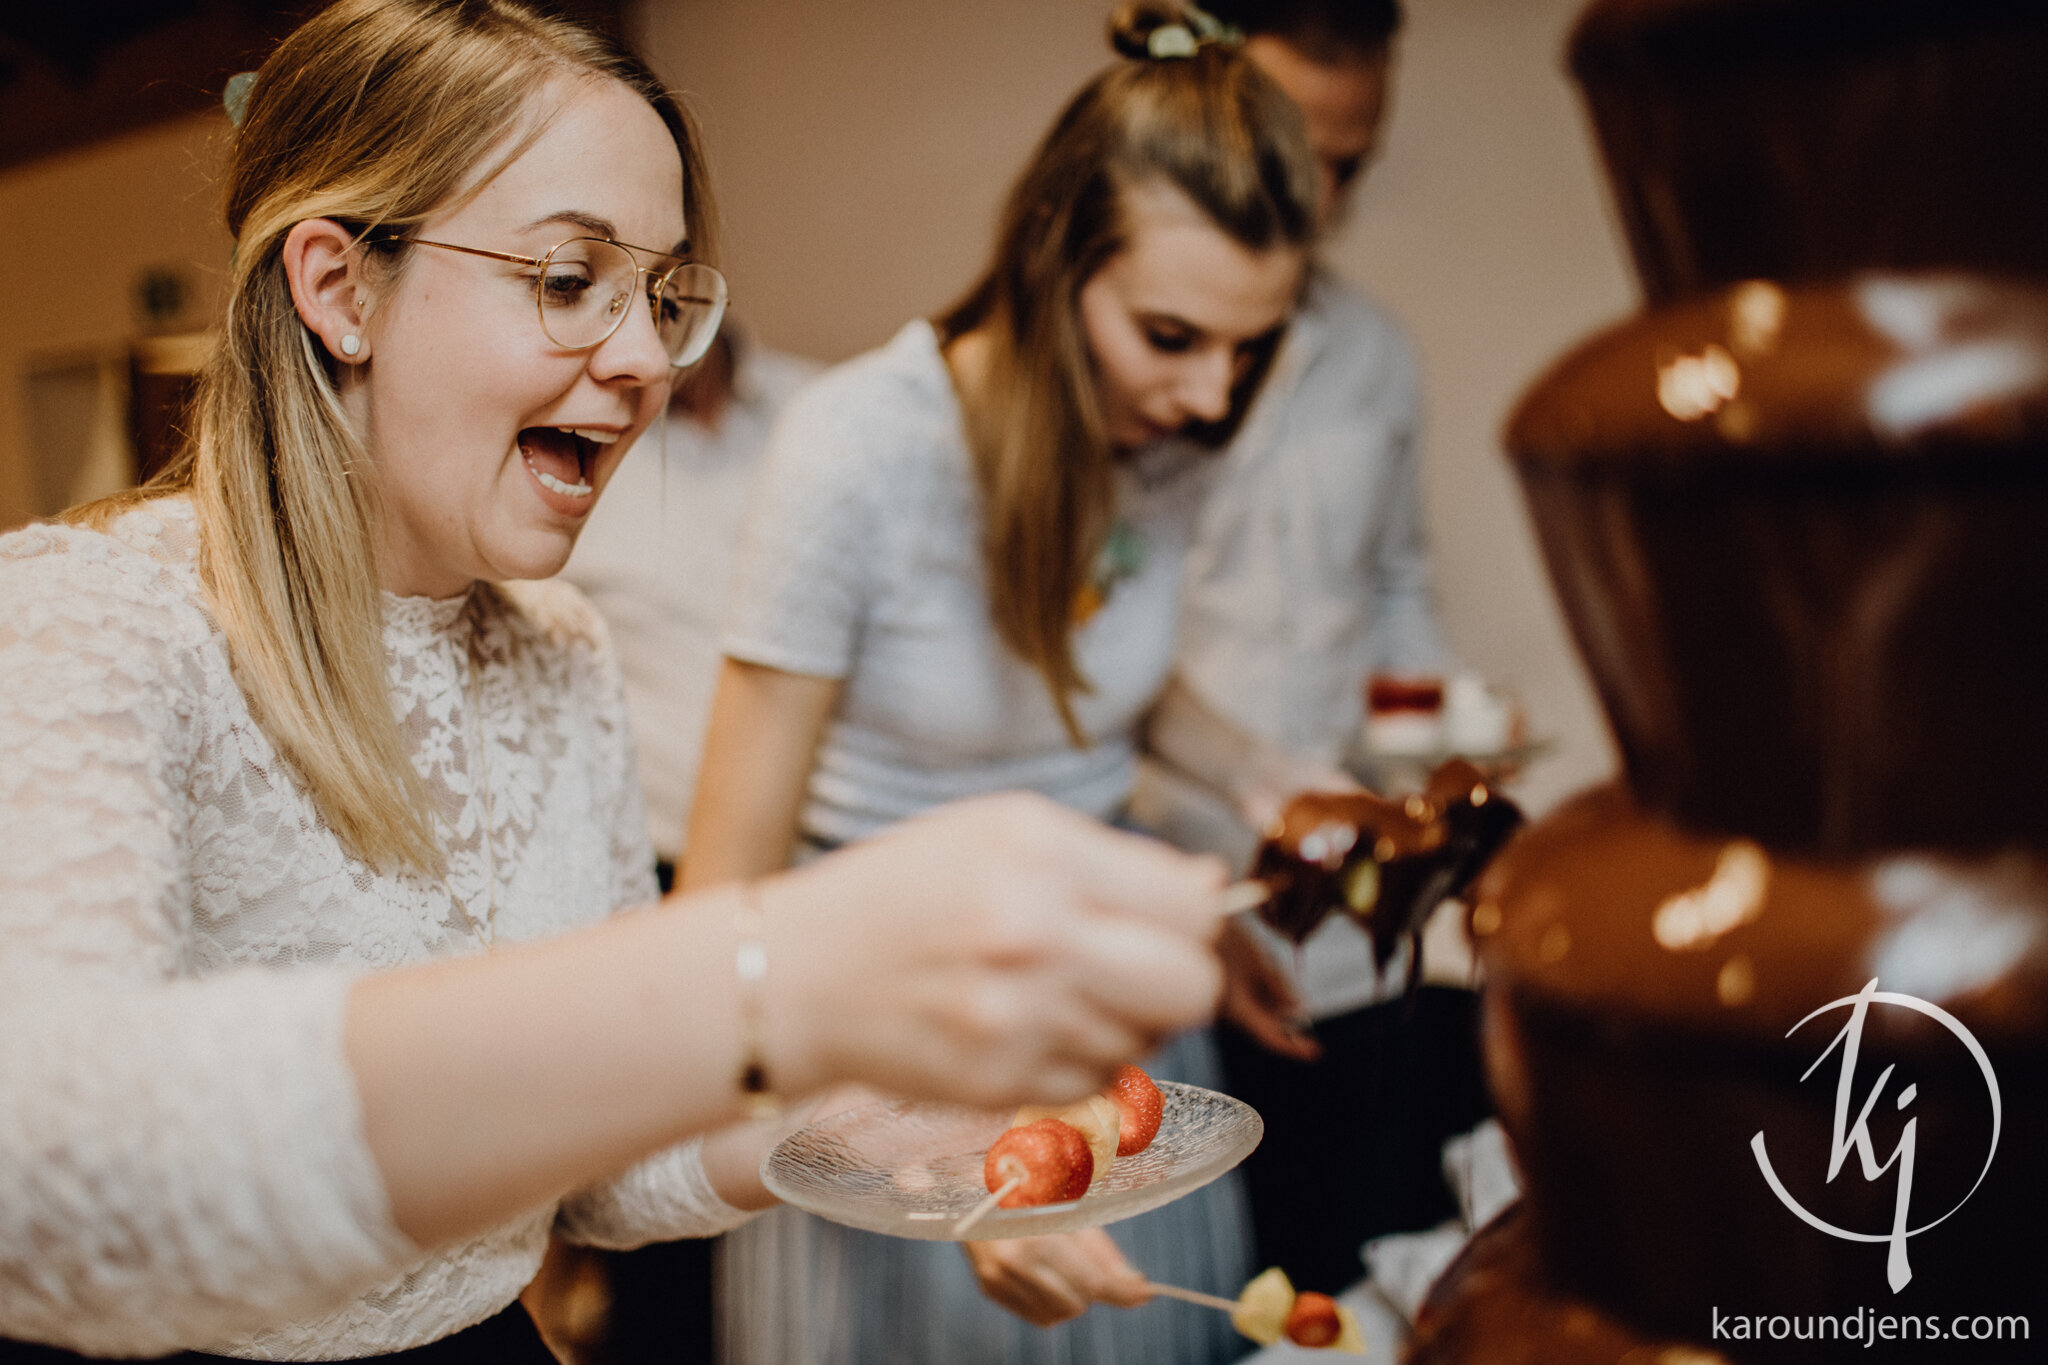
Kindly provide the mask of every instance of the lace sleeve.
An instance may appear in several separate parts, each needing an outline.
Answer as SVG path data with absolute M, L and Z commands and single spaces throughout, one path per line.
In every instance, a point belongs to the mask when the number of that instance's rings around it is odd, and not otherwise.
M 655 1241 L 715 1236 L 751 1220 L 757 1214 L 731 1207 L 711 1187 L 702 1167 L 701 1139 L 694 1138 L 644 1159 L 613 1180 L 580 1192 L 563 1201 L 558 1214 L 557 1229 L 570 1241 L 612 1249 L 627 1249 Z
M 189 809 L 183 782 L 208 718 L 235 714 L 215 692 L 234 686 L 186 581 L 150 557 L 96 532 L 39 527 L 0 542 L 0 825 L 8 849 L 0 873 L 0 1332 L 100 1351 L 146 1353 L 213 1340 L 344 1298 L 418 1254 L 394 1228 L 367 1145 L 341 1043 L 347 980 L 336 975 L 235 976 L 175 984 L 190 929 L 189 828 L 207 815 Z
M 160 983 L 177 973 L 190 910 L 182 842 L 186 816 L 179 782 L 191 759 L 206 690 L 201 656 L 208 640 L 204 617 L 180 598 L 164 567 L 103 535 L 38 527 L 9 540 L 0 564 L 0 795 L 0 831 L 10 852 L 0 868 L 0 996 L 31 986 L 47 972 L 60 969 L 72 986 Z
M 380 1177 L 362 1139 L 359 1103 L 341 1047 L 348 976 L 332 969 L 281 974 L 253 971 L 156 987 L 10 998 L 0 1005 L 0 1336 L 54 1343 L 95 1354 L 150 1355 L 230 1339 L 335 1306 L 393 1275 L 421 1255 L 392 1225 Z

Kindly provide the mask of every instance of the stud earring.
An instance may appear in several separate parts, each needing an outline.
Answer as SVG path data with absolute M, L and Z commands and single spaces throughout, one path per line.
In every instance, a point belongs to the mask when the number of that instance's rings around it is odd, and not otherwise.
M 355 357 L 361 352 L 362 346 L 360 338 L 354 334 L 347 334 L 341 339 L 340 348 L 344 356 Z

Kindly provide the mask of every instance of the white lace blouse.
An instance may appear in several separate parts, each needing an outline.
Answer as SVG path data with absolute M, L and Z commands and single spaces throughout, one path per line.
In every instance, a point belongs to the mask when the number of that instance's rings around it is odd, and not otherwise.
M 199 1349 L 260 1359 L 339 1359 L 415 1347 L 481 1320 L 509 1304 L 538 1268 L 550 1225 L 602 1246 L 717 1232 L 744 1220 L 707 1186 L 694 1142 L 660 1153 L 616 1180 L 458 1246 L 423 1255 L 392 1223 L 341 1046 L 346 984 L 354 974 L 556 933 L 653 899 L 651 862 L 615 664 L 598 618 L 571 588 L 526 583 L 451 601 L 385 598 L 387 673 L 394 705 L 442 821 L 447 874 L 381 873 L 345 853 L 251 714 L 199 585 L 193 509 L 173 498 L 125 512 L 106 532 L 41 525 L 0 538 L 0 925 L 0 1333 L 118 1355 Z

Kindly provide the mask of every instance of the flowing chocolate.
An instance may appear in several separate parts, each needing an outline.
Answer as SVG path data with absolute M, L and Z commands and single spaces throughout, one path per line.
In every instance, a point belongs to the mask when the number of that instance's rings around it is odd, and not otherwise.
M 1579 797 L 1528 830 L 1475 886 L 1473 921 L 1489 983 L 1483 1034 L 1496 1099 L 1525 1180 L 1528 1229 L 1552 1283 L 1648 1335 L 1701 1339 L 1708 1304 L 1774 1314 L 1841 1314 L 1879 1301 L 1898 1314 L 1974 1312 L 1970 1304 L 2037 1300 L 2038 1265 L 2014 1253 L 2048 1217 L 2048 1175 L 2029 1157 L 2048 1136 L 2048 856 L 2010 852 L 1977 859 L 1904 852 L 1846 863 L 1785 855 L 1750 842 L 1694 833 L 1642 811 L 1617 787 Z M 1914 1121 L 1919 1159 L 1911 1184 L 1914 1227 L 1955 1208 L 1953 1217 L 1911 1244 L 1912 1282 L 1895 1296 L 1887 1287 L 1885 1247 L 1824 1236 L 1801 1225 L 1761 1175 L 1751 1140 L 1764 1133 L 1774 1168 L 1812 1211 L 1839 1226 L 1879 1232 L 1892 1226 L 1898 1183 L 1849 1170 L 1829 1181 L 1842 1052 L 1823 1055 L 1849 1015 L 1842 1008 L 1802 1025 L 1812 1011 L 1855 997 L 1870 979 L 1948 1011 L 1986 1051 L 2003 1097 L 2002 1131 L 1988 1172 L 1992 1117 L 1988 1087 L 1969 1050 L 1941 1026 L 1907 1009 L 1872 1010 L 1854 1088 L 1860 1104 L 1889 1064 L 1899 1070 L 1869 1128 L 1881 1160 Z M 1854 1341 L 1803 1347 L 1799 1359 L 1865 1359 Z M 1716 1344 L 1736 1360 L 1758 1359 L 1757 1347 Z
M 1556 365 L 1522 402 L 1507 435 L 1552 578 L 1619 741 L 1632 785 L 1647 804 L 1713 830 L 1748 834 L 1770 845 L 1846 855 L 1909 844 L 1981 849 L 2048 842 L 2048 739 L 2037 680 L 2048 651 L 2048 558 L 2038 547 L 2048 516 L 2048 292 L 2035 285 L 1956 275 L 1866 275 L 1840 284 L 1789 289 L 1756 281 L 1646 314 L 1591 340 Z
M 1571 61 L 1593 116 L 1623 224 L 1648 296 L 1655 303 L 1752 278 L 1798 281 L 1836 277 L 1861 269 L 1967 268 L 1996 273 L 2048 274 L 2048 178 L 2035 173 L 2048 153 L 2048 6 L 2028 0 L 1601 0 L 1582 16 L 1571 43 Z
M 1672 1342 L 1653 1342 L 1583 1301 L 1559 1295 L 1545 1278 L 1521 1206 L 1515 1204 L 1478 1231 L 1432 1287 L 1417 1314 L 1414 1333 L 1403 1357 L 1404 1365 L 1690 1365 L 1728 1365 L 1725 1356 Z
M 2034 682 L 2048 647 L 2048 322 L 2048 122 L 2048 7 L 2037 0 L 1592 0 L 1571 45 L 1651 312 L 1586 343 L 1523 400 L 1508 439 L 1552 577 L 1622 748 L 1629 784 L 1581 796 L 1527 832 L 1474 888 L 1472 921 L 1488 980 L 1482 1023 L 1492 1088 L 1525 1180 L 1522 1212 L 1481 1236 L 1431 1297 L 1411 1350 L 1415 1362 L 1863 1361 L 1880 1313 L 1943 1333 L 1977 1305 L 2039 1298 L 2032 1239 L 2048 1219 L 2048 1179 L 2032 1156 L 2048 1138 L 2048 739 Z M 1910 1271 L 1872 1235 L 1897 1226 L 1910 1171 Z M 2038 1343 L 1985 1343 L 1985 1358 L 2032 1359 Z M 1830 1236 L 1800 1219 L 1820 1217 L 1870 1240 Z M 1917 1332 L 1913 1359 L 1955 1355 Z M 1871 1151 L 1909 1155 L 1878 1180 Z M 1724 1313 L 1783 1326 L 1728 1332 Z M 1851 1119 L 1863 1159 L 1843 1166 Z
M 1276 930 L 1296 943 L 1304 941 L 1332 912 L 1344 912 L 1372 938 L 1377 959 L 1383 967 L 1402 937 L 1414 933 L 1437 903 L 1461 893 L 1522 822 L 1520 810 L 1493 788 L 1478 769 L 1463 760 L 1449 760 L 1434 772 L 1424 792 L 1397 802 L 1366 792 L 1301 794 L 1290 801 L 1254 859 L 1252 874 L 1272 892 L 1260 914 Z

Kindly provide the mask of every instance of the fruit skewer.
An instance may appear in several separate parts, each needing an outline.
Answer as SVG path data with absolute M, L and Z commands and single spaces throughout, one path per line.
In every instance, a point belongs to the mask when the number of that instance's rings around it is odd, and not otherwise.
M 955 1234 L 961 1238 L 998 1206 L 1001 1200 L 1013 1193 L 1023 1185 L 1025 1177 L 1018 1175 L 1012 1177 L 1000 1186 L 992 1191 L 979 1203 L 960 1219 L 954 1230 Z
M 990 1147 L 984 1161 L 984 1181 L 990 1193 L 957 1222 L 953 1235 L 963 1238 L 996 1207 L 1025 1207 L 1081 1198 L 1118 1158 L 1142 1151 L 1157 1134 L 1163 1111 L 1163 1096 L 1142 1069 L 1125 1065 L 1103 1091 L 1060 1109 L 1023 1106 L 1010 1127 Z
M 1236 1313 L 1240 1306 L 1238 1301 L 1207 1293 L 1148 1280 L 1145 1287 L 1151 1294 L 1175 1299 L 1194 1304 L 1218 1309 L 1227 1313 Z
M 1323 1293 L 1296 1291 L 1282 1270 L 1275 1267 L 1255 1277 L 1235 1299 L 1148 1281 L 1147 1288 L 1151 1293 L 1227 1312 L 1237 1331 L 1264 1347 L 1284 1338 L 1302 1347 L 1365 1355 L 1365 1340 L 1351 1311 Z

